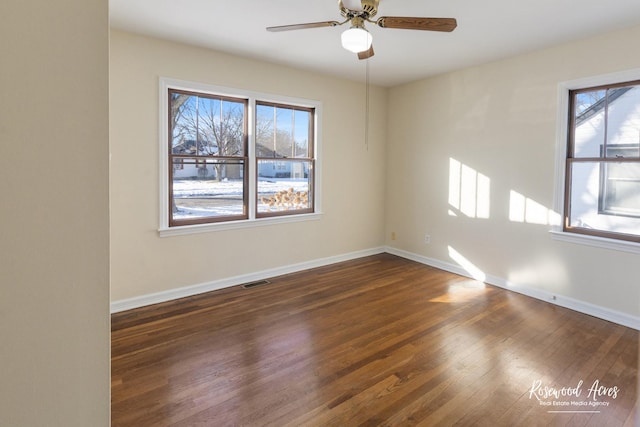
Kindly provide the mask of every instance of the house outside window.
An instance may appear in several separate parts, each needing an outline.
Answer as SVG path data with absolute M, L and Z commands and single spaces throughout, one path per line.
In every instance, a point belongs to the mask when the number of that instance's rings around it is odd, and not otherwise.
M 569 90 L 569 119 L 565 169 L 564 215 L 563 231 L 567 232 L 631 242 L 640 242 L 640 81 L 627 82 Z
M 195 232 L 313 219 L 319 214 L 319 177 L 317 172 L 319 135 L 318 124 L 321 107 L 317 101 L 303 100 L 162 78 L 160 82 L 161 128 L 160 236 Z

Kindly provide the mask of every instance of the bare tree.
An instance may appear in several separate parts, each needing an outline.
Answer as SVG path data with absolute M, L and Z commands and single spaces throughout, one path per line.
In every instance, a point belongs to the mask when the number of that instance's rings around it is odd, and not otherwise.
M 294 139 L 292 133 L 292 129 L 283 129 L 278 127 L 278 122 L 287 114 L 291 114 L 292 110 L 273 107 L 262 107 L 264 108 L 273 108 L 273 114 L 268 115 L 264 114 L 256 121 L 256 141 L 260 146 L 266 157 L 282 158 L 285 157 L 294 157 L 295 153 L 294 148 Z M 270 155 L 266 155 L 269 151 Z
M 205 155 L 215 155 L 229 157 L 243 156 L 245 148 L 244 143 L 244 105 L 227 101 L 219 100 L 218 108 L 204 108 L 201 114 L 201 121 L 202 137 L 203 143 L 200 148 Z M 216 179 L 220 180 L 226 177 L 226 163 L 214 163 Z
M 193 96 L 193 102 L 187 102 L 192 95 L 175 94 L 175 109 L 172 101 L 172 126 L 174 142 L 174 147 L 181 145 L 190 144 L 190 147 L 183 147 L 191 154 L 198 156 L 238 157 L 244 155 L 244 105 L 239 102 L 230 101 L 220 98 L 213 98 Z M 211 162 L 215 170 L 215 179 L 219 180 L 225 177 L 226 173 L 225 162 Z M 203 163 L 200 167 L 206 173 L 207 163 Z

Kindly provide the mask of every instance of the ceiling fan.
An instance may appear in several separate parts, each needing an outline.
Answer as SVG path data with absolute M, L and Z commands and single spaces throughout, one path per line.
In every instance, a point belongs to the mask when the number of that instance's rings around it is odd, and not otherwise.
M 382 28 L 389 28 L 432 31 L 449 32 L 453 31 L 457 25 L 456 19 L 452 18 L 406 17 L 394 17 L 386 16 L 380 17 L 376 20 L 371 19 L 378 13 L 379 0 L 361 0 L 362 10 L 350 9 L 344 6 L 343 0 L 338 0 L 339 13 L 346 19 L 342 21 L 327 21 L 288 25 L 267 27 L 268 31 L 275 32 L 322 27 L 334 27 L 350 22 L 351 26 L 348 30 L 344 31 L 341 38 L 343 47 L 357 54 L 359 59 L 366 59 L 372 57 L 374 53 L 371 34 L 365 28 L 365 22 L 370 22 Z

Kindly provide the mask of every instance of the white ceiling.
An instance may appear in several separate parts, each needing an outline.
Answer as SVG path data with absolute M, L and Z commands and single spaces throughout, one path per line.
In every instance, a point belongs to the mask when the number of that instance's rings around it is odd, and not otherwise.
M 640 24 L 640 0 L 431 0 L 380 0 L 378 16 L 454 17 L 459 24 L 454 32 L 448 33 L 380 28 L 370 23 L 366 26 L 373 35 L 375 56 L 369 60 L 371 82 L 382 86 L 393 86 L 447 71 L 490 61 L 576 39 Z M 269 26 L 336 20 L 342 21 L 335 0 L 110 0 L 111 25 L 115 28 L 210 48 L 216 50 L 359 80 L 365 77 L 365 61 L 358 61 L 355 55 L 343 49 L 340 44 L 340 34 L 349 25 L 273 33 L 264 29 Z M 343 0 L 346 7 L 357 8 L 360 0 Z

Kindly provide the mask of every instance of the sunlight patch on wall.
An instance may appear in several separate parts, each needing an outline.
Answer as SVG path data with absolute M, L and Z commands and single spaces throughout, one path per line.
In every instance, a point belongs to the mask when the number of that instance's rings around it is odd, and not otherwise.
M 561 221 L 561 217 L 558 213 L 531 199 L 515 191 L 511 190 L 510 192 L 509 215 L 509 219 L 514 222 L 544 225 L 559 225 Z
M 455 159 L 450 158 L 449 184 L 449 205 L 454 209 L 449 209 L 449 215 L 453 216 L 457 216 L 456 211 L 460 212 L 468 217 L 486 219 L 490 218 L 490 179 L 486 176 L 478 172 L 474 169 L 462 163 Z
M 519 287 L 544 290 L 545 289 L 554 292 L 565 293 L 571 282 L 566 265 L 561 259 L 554 254 L 550 253 L 546 254 L 538 254 L 527 257 L 527 260 L 520 265 L 512 265 L 507 275 L 507 285 L 510 287 Z
M 472 277 L 477 280 L 484 282 L 486 279 L 486 274 L 457 251 L 449 245 L 448 247 L 449 256 L 468 273 Z

